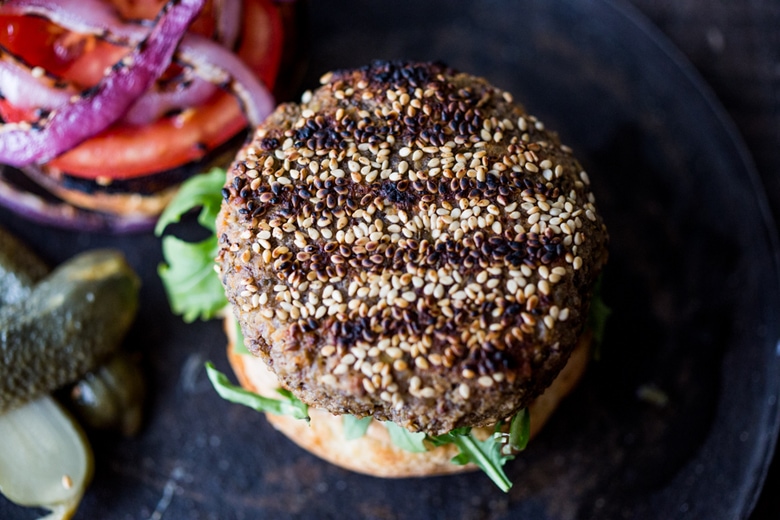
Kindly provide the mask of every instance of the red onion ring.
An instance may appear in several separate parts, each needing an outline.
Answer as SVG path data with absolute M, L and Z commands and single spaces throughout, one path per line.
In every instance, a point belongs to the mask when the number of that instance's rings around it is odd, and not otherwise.
M 66 104 L 73 95 L 78 93 L 72 88 L 55 86 L 56 80 L 45 75 L 38 78 L 30 67 L 6 49 L 0 46 L 0 92 L 4 98 L 17 108 L 25 109 L 42 108 L 48 110 L 53 109 Z
M 216 25 L 217 29 L 217 40 L 225 47 L 229 49 L 234 48 L 240 32 L 242 3 L 241 0 L 214 0 L 213 3 L 217 13 Z
M 187 33 L 182 40 L 176 53 L 176 59 L 185 65 L 191 66 L 198 75 L 216 85 L 230 89 L 238 98 L 249 121 L 253 126 L 258 124 L 274 109 L 274 100 L 267 88 L 255 76 L 238 57 L 227 49 L 207 38 Z M 143 26 L 127 23 L 119 19 L 115 12 L 105 9 L 105 4 L 97 0 L 10 0 L 0 8 L 0 13 L 11 8 L 15 14 L 35 14 L 46 18 L 69 30 L 95 35 L 110 41 L 123 41 L 136 46 L 148 32 Z M 79 20 L 75 20 L 66 12 L 73 6 L 78 5 Z
M 18 166 L 47 161 L 106 128 L 124 114 L 129 107 L 168 67 L 174 52 L 185 31 L 203 6 L 205 0 L 181 0 L 169 2 L 162 11 L 148 37 L 140 42 L 129 56 L 117 63 L 98 85 L 82 94 L 80 98 L 50 113 L 47 118 L 32 127 L 28 124 L 5 124 L 0 129 L 0 162 Z
M 181 110 L 201 104 L 219 90 L 215 85 L 199 77 L 194 77 L 181 82 L 177 82 L 167 89 L 163 86 L 158 85 L 144 93 L 128 110 L 122 119 L 129 124 L 141 126 L 152 123 L 164 115 L 173 111 Z
M 60 26 L 79 33 L 92 34 L 115 44 L 134 45 L 147 34 L 148 28 L 137 21 L 120 20 L 114 8 L 107 2 L 99 0 L 9 0 L 0 7 L 0 12 L 13 15 L 35 15 L 43 17 Z M 217 29 L 217 40 L 228 48 L 233 48 L 240 32 L 242 6 L 240 0 L 213 0 L 217 15 L 216 23 Z
M 34 15 L 42 17 L 58 25 L 71 31 L 85 34 L 91 34 L 112 43 L 136 46 L 149 32 L 149 28 L 137 23 L 125 22 L 120 22 L 115 11 L 110 3 L 99 0 L 9 0 L 0 6 L 0 13 L 14 15 Z
M 196 74 L 210 82 L 225 87 L 234 93 L 238 98 L 250 124 L 255 127 L 274 109 L 275 103 L 272 95 L 262 82 L 251 72 L 236 54 L 209 39 L 193 34 L 187 34 L 180 43 L 178 57 L 184 63 L 191 66 Z

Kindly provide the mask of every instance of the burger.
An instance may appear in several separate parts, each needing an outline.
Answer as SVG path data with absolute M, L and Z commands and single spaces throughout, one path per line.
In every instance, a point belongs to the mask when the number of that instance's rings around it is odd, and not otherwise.
M 267 412 L 271 423 L 300 446 L 331 462 L 359 472 L 386 477 L 422 476 L 481 468 L 505 491 L 512 485 L 502 467 L 537 433 L 562 398 L 575 386 L 587 364 L 592 333 L 588 326 L 596 282 L 607 260 L 608 235 L 591 190 L 589 177 L 567 146 L 504 91 L 479 78 L 436 63 L 378 61 L 360 69 L 335 71 L 322 77 L 320 88 L 305 93 L 299 104 L 282 104 L 259 125 L 227 172 L 216 171 L 193 182 L 160 221 L 158 232 L 193 206 L 205 206 L 200 217 L 216 234 L 200 244 L 187 244 L 167 235 L 162 246 L 169 263 L 160 270 L 175 310 L 189 319 L 215 314 L 227 303 L 228 358 L 243 388 L 238 388 L 209 364 L 208 374 L 221 396 Z M 204 277 L 216 257 L 217 276 Z
M 297 73 L 297 38 L 294 32 L 299 14 L 296 2 L 265 0 L 12 0 L 0 4 L 0 164 L 0 203 L 46 224 L 116 231 L 150 229 L 182 181 L 212 164 L 227 165 L 246 138 L 247 124 L 256 125 L 274 108 L 274 95 L 284 98 Z

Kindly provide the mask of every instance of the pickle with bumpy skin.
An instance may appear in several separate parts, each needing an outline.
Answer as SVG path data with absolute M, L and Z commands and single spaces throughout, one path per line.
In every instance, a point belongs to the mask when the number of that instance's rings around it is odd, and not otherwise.
M 97 366 L 116 350 L 135 317 L 138 305 L 139 279 L 120 252 L 112 250 L 96 250 L 81 254 L 64 263 L 34 287 L 26 299 L 0 308 L 0 413 L 77 379 Z
M 28 297 L 32 291 L 35 284 L 46 276 L 49 270 L 45 263 L 39 258 L 25 245 L 5 229 L 0 228 L 0 306 L 16 303 Z

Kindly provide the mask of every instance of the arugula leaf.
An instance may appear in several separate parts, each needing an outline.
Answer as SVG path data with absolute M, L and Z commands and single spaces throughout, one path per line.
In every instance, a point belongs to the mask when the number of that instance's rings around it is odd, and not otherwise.
M 247 348 L 244 341 L 244 337 L 240 325 L 237 320 L 234 319 L 233 322 L 235 329 L 235 340 L 233 346 L 233 351 L 239 354 L 244 355 L 251 355 L 251 352 Z
M 190 243 L 172 236 L 165 236 L 162 242 L 163 255 L 168 263 L 158 266 L 158 273 L 164 285 L 172 310 L 177 314 L 182 315 L 184 321 L 189 323 L 199 318 L 205 320 L 215 317 L 228 303 L 221 282 L 214 269 L 218 246 L 216 237 L 210 237 L 200 242 Z
M 598 277 L 595 284 L 587 321 L 586 328 L 591 331 L 593 338 L 593 355 L 594 359 L 600 359 L 601 350 L 600 347 L 604 337 L 607 321 L 612 311 L 606 304 L 602 297 L 602 291 L 601 289 L 603 274 Z
M 525 450 L 530 439 L 530 414 L 528 410 L 524 408 L 517 413 L 511 420 L 508 439 L 508 447 L 512 450 L 521 451 Z
M 162 241 L 162 251 L 166 262 L 158 267 L 158 274 L 163 282 L 172 310 L 183 317 L 184 321 L 189 323 L 197 319 L 207 320 L 215 317 L 228 303 L 221 283 L 214 271 L 215 259 L 218 252 L 218 242 L 214 233 L 216 229 L 215 223 L 221 203 L 221 190 L 225 181 L 225 170 L 214 167 L 210 172 L 194 176 L 183 183 L 177 194 L 161 215 L 155 228 L 155 235 L 160 236 L 169 224 L 179 222 L 183 214 L 196 207 L 203 207 L 197 219 L 201 225 L 211 231 L 212 236 L 200 242 L 191 243 L 172 236 L 165 236 Z
M 205 365 L 209 379 L 220 397 L 231 402 L 244 405 L 257 411 L 279 415 L 287 415 L 297 419 L 305 419 L 308 423 L 310 419 L 308 413 L 308 406 L 293 396 L 291 392 L 283 389 L 276 390 L 285 399 L 275 399 L 261 396 L 230 383 L 226 375 L 217 370 L 211 362 L 207 362 Z
M 427 437 L 425 433 L 421 432 L 411 432 L 392 422 L 388 421 L 383 423 L 387 429 L 393 444 L 400 448 L 410 452 L 418 453 L 422 453 L 427 451 L 424 441 Z
M 219 168 L 213 168 L 209 172 L 192 177 L 184 182 L 177 193 L 162 213 L 155 227 L 155 235 L 160 236 L 166 227 L 170 224 L 178 222 L 185 213 L 197 207 L 203 207 L 197 219 L 201 225 L 214 233 L 216 229 L 216 220 L 222 200 L 221 194 L 226 178 L 226 170 Z
M 371 416 L 360 418 L 358 418 L 350 414 L 346 414 L 342 416 L 342 421 L 344 436 L 346 440 L 352 440 L 360 438 L 364 436 L 372 420 Z
M 473 433 L 470 428 L 459 428 L 446 434 L 429 438 L 437 447 L 451 443 L 457 446 L 460 453 L 452 459 L 453 463 L 461 465 L 474 462 L 502 491 L 507 492 L 512 487 L 512 483 L 508 478 L 503 469 L 505 462 L 514 456 L 502 454 L 502 442 L 493 435 L 484 440 L 479 440 Z

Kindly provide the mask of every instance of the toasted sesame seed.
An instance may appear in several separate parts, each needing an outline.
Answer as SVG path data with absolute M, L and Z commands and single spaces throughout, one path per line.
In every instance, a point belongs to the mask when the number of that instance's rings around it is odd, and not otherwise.
M 421 397 L 426 398 L 431 398 L 435 397 L 436 393 L 434 389 L 430 387 L 425 387 L 420 390 L 420 393 Z
M 472 379 L 477 376 L 476 375 L 472 370 L 468 369 L 464 369 L 461 374 L 463 378 L 468 379 Z
M 398 359 L 393 362 L 393 367 L 396 371 L 400 372 L 404 372 L 408 369 L 408 365 L 405 361 L 401 359 Z
M 481 386 L 485 387 L 489 387 L 493 386 L 494 380 L 489 376 L 481 376 L 477 379 L 477 383 Z

